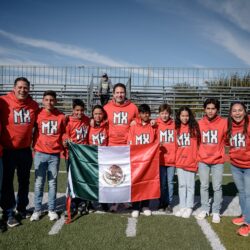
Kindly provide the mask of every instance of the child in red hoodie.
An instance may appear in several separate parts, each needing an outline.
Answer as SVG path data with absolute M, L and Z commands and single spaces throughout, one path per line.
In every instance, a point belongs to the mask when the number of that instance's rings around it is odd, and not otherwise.
M 106 146 L 108 145 L 108 127 L 107 116 L 106 112 L 102 106 L 100 105 L 95 105 L 92 111 L 92 115 L 94 122 L 94 126 L 89 128 L 89 136 L 88 134 L 89 145 L 93 145 Z
M 231 104 L 230 109 L 228 120 L 228 129 L 227 134 L 229 141 L 230 145 L 230 149 L 229 153 L 231 162 L 231 169 L 234 181 L 238 190 L 239 194 L 239 201 L 241 209 L 242 215 L 238 218 L 233 218 L 232 223 L 236 225 L 241 226 L 237 231 L 238 234 L 242 236 L 248 236 L 250 233 L 250 127 L 249 118 L 246 107 L 242 102 L 237 101 Z
M 182 106 L 178 111 L 176 115 L 175 125 L 177 136 L 176 166 L 177 170 L 178 177 L 179 203 L 180 210 L 175 213 L 177 217 L 189 218 L 191 216 L 194 203 L 195 179 L 195 174 L 198 168 L 197 153 L 200 140 L 200 133 L 199 126 L 191 110 L 186 106 Z
M 204 103 L 204 108 L 205 116 L 199 121 L 199 125 L 201 134 L 201 143 L 199 149 L 199 176 L 201 184 L 200 188 L 201 204 L 201 212 L 195 217 L 198 219 L 203 219 L 209 215 L 210 208 L 209 199 L 209 177 L 211 172 L 212 179 L 212 183 L 214 194 L 213 198 L 212 213 L 213 214 L 212 221 L 214 223 L 220 223 L 220 212 L 222 200 L 222 185 L 223 173 L 225 158 L 225 144 L 227 125 L 226 120 L 219 116 L 218 113 L 220 108 L 220 104 L 218 100 L 214 98 L 208 98 Z
M 104 109 L 101 105 L 95 105 L 92 111 L 92 115 L 94 122 L 94 127 L 90 126 L 89 133 L 89 145 L 95 145 L 104 146 L 108 146 L 108 128 L 107 115 L 105 110 Z M 101 203 L 102 208 L 104 211 L 108 211 L 109 208 L 107 203 Z
M 158 141 L 160 144 L 160 176 L 161 192 L 161 196 L 159 202 L 159 209 L 167 212 L 168 213 L 172 213 L 172 207 L 171 205 L 173 197 L 173 191 L 174 185 L 173 181 L 175 169 L 175 161 L 176 141 L 175 124 L 171 116 L 172 110 L 171 112 L 171 107 L 167 104 L 163 104 L 159 106 L 159 117 L 156 121 L 157 125 L 157 133 Z
M 2 157 L 3 151 L 2 145 L 0 143 L 0 199 L 1 201 L 2 185 L 3 169 Z M 1 219 L 0 221 L 0 232 L 4 232 L 6 230 L 6 226 L 5 225 L 2 221 Z M 1 133 L 1 122 L 0 124 L 0 135 Z
M 150 121 L 150 115 L 151 113 L 150 108 L 147 104 L 143 104 L 138 107 L 139 113 L 139 118 L 137 121 L 136 125 L 131 126 L 129 131 L 128 138 L 128 143 L 132 145 L 136 145 L 147 144 L 155 142 L 156 138 L 156 129 L 151 126 Z M 150 216 L 152 213 L 150 209 L 149 208 L 149 200 L 143 200 L 145 201 L 138 202 L 134 202 L 133 205 L 132 217 L 137 218 L 139 215 L 140 208 L 141 209 L 145 216 Z
M 73 108 L 72 114 L 73 115 L 69 116 L 66 128 L 66 132 L 63 136 L 63 144 L 65 148 L 66 162 L 67 172 L 69 168 L 68 151 L 67 147 L 68 141 L 70 141 L 74 143 L 79 144 L 87 145 L 88 143 L 88 136 L 90 124 L 90 119 L 84 114 L 84 110 L 85 106 L 83 101 L 79 99 L 74 99 L 72 104 Z M 75 198 L 73 199 L 72 200 L 72 206 L 73 210 L 77 211 L 82 214 L 88 212 L 90 208 L 90 204 L 87 202 L 79 198 Z M 68 216 L 67 212 L 65 212 L 65 216 Z
M 38 113 L 36 124 L 34 142 L 34 146 L 35 154 L 34 158 L 35 176 L 35 191 L 34 198 L 35 208 L 33 213 L 30 219 L 32 221 L 36 221 L 40 219 L 42 207 L 42 202 L 44 186 L 46 179 L 47 174 L 49 188 L 48 193 L 48 216 L 51 221 L 59 219 L 56 210 L 57 177 L 59 168 L 60 160 L 60 154 L 63 149 L 62 141 L 62 137 L 65 131 L 65 118 L 64 114 L 55 108 L 56 102 L 56 91 L 49 90 L 44 92 L 43 97 L 43 106 Z

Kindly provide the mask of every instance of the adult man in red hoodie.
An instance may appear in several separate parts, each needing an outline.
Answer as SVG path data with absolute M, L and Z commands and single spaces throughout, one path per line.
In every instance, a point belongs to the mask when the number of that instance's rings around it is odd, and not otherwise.
M 30 171 L 32 164 L 32 153 L 31 149 L 32 133 L 37 111 L 38 111 L 38 104 L 33 100 L 29 94 L 30 86 L 30 82 L 25 77 L 20 77 L 15 80 L 13 91 L 5 95 L 0 97 L 0 112 L 1 114 L 0 119 L 2 126 L 2 132 L 0 138 L 0 143 L 3 147 L 3 181 L 1 206 L 3 210 L 3 215 L 7 220 L 7 225 L 10 227 L 14 227 L 20 224 L 15 218 L 14 209 L 16 208 L 20 215 L 24 218 L 26 217 L 26 207 L 29 201 L 28 199 L 29 185 Z M 15 169 L 17 170 L 18 187 L 17 202 L 15 198 L 13 183 Z
M 135 119 L 138 115 L 138 110 L 135 104 L 133 104 L 130 100 L 126 99 L 126 86 L 121 83 L 116 83 L 113 88 L 113 99 L 107 104 L 104 107 L 108 117 L 109 129 L 109 141 L 108 145 L 111 146 L 123 145 L 127 145 L 127 142 L 129 131 L 131 121 Z M 111 211 L 116 211 L 118 207 L 118 204 L 113 204 L 110 208 Z
M 109 146 L 122 145 L 127 145 L 127 140 L 131 121 L 135 119 L 138 115 L 138 110 L 135 104 L 133 104 L 130 100 L 126 99 L 126 89 L 125 85 L 121 83 L 117 83 L 113 88 L 113 99 L 109 103 L 104 106 L 104 108 L 107 113 L 109 125 Z

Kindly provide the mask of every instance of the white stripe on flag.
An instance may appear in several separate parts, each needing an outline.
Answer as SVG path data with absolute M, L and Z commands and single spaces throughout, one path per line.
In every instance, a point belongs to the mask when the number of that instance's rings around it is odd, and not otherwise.
M 130 146 L 120 146 L 118 147 L 114 146 L 108 147 L 104 147 L 100 146 L 98 149 L 98 154 L 99 176 L 99 202 L 106 203 L 114 203 L 129 202 L 131 199 L 131 182 L 130 159 Z M 111 172 L 111 167 L 118 175 L 121 179 L 120 183 L 116 184 L 115 176 L 110 176 Z M 120 168 L 122 171 L 122 175 L 116 170 Z
M 69 167 L 68 178 L 68 182 L 70 189 L 71 197 L 74 198 L 76 197 L 74 191 L 73 186 L 71 173 L 70 166 Z

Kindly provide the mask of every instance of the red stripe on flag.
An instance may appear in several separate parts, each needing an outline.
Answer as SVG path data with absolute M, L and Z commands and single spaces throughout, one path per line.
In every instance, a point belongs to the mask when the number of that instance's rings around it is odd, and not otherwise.
M 130 157 L 131 163 L 131 202 L 160 198 L 160 189 L 159 166 L 159 144 L 147 144 L 145 145 L 131 145 Z

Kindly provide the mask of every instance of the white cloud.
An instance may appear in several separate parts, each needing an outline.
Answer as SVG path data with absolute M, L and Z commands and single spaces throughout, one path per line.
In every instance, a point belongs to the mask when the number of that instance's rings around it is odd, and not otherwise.
M 221 1 L 215 0 L 198 0 L 201 4 L 214 11 L 222 15 L 225 19 L 229 20 L 237 26 L 244 30 L 248 32 L 250 32 L 250 23 L 249 19 L 250 7 L 250 1 L 248 0 L 219 0 Z
M 60 43 L 56 42 L 39 39 L 35 39 L 27 37 L 23 37 L 15 34 L 10 33 L 0 29 L 0 35 L 11 40 L 12 41 L 16 43 L 21 44 L 35 48 L 45 49 L 46 50 L 51 51 L 57 54 L 65 56 L 79 59 L 90 62 L 96 64 L 100 64 L 108 66 L 128 67 L 133 66 L 137 66 L 125 62 L 119 61 L 117 61 L 107 56 L 100 54 L 99 53 L 92 50 L 88 49 L 81 48 L 73 45 Z
M 250 45 L 248 40 L 242 38 L 236 34 L 235 34 L 229 30 L 217 24 L 218 25 L 212 25 L 205 27 L 204 28 L 204 34 L 212 41 L 223 47 L 232 54 L 237 57 L 248 65 L 250 65 Z
M 29 59 L 30 58 L 30 54 L 22 50 L 8 48 L 0 46 L 0 64 L 3 65 L 44 65 L 44 63 L 37 61 Z

